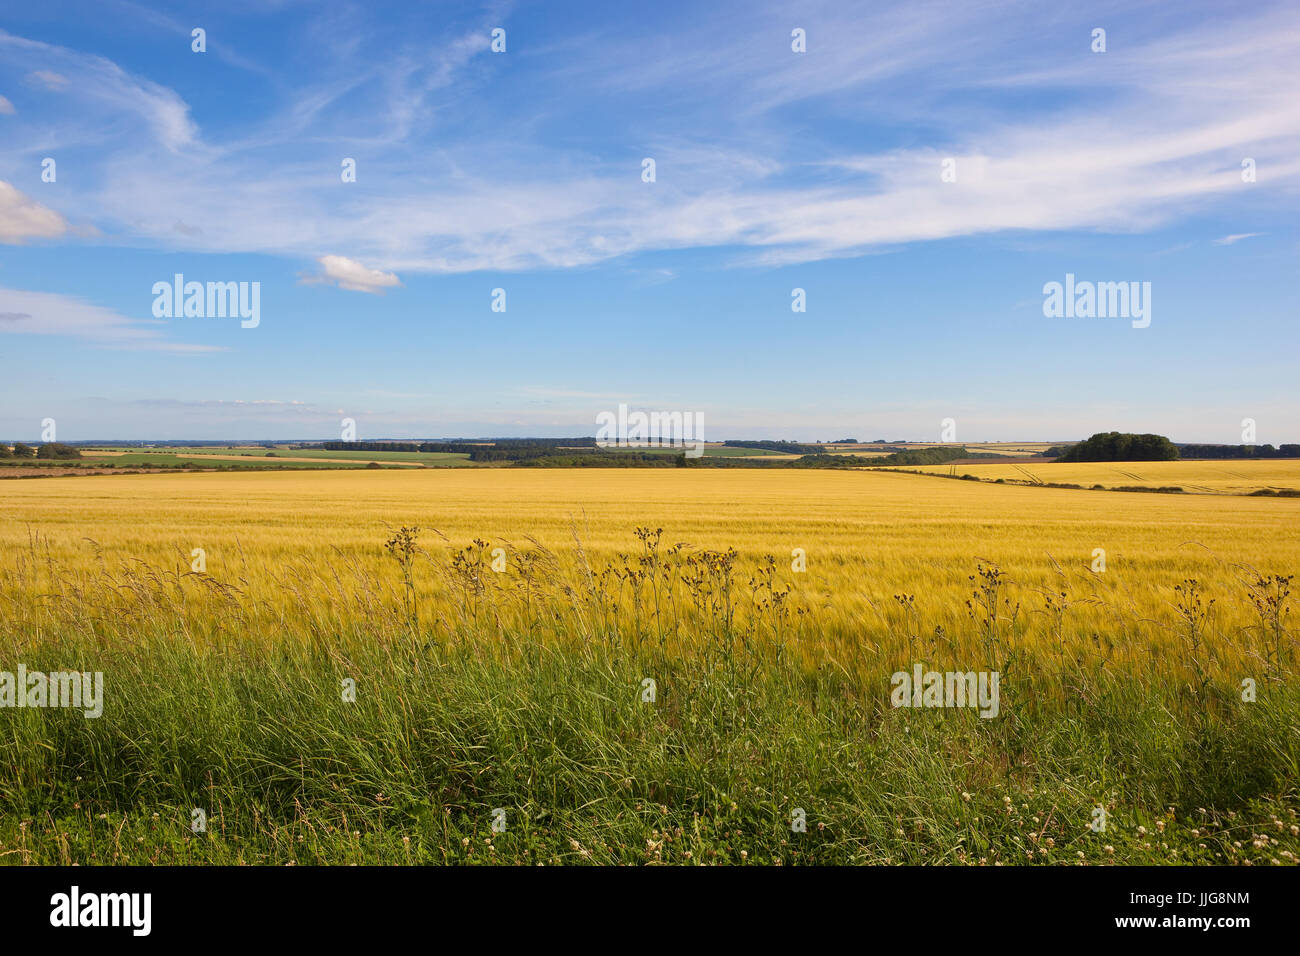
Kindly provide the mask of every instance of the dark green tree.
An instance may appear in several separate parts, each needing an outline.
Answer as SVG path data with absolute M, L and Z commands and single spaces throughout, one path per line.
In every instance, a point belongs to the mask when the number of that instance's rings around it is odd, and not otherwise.
M 1061 462 L 1110 461 L 1152 461 L 1175 460 L 1180 457 L 1178 449 L 1169 439 L 1162 435 L 1110 432 L 1095 434 L 1086 440 L 1075 445 L 1058 458 Z

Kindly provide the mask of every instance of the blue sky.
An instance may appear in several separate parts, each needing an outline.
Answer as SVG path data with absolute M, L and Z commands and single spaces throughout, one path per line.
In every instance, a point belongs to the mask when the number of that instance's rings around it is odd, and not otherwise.
M 1254 418 L 1260 442 L 1300 441 L 1296 276 L 1300 262 L 1300 12 L 1294 4 L 863 3 L 449 4 L 254 2 L 205 3 L 47 2 L 5 6 L 0 24 L 0 437 L 34 440 L 51 417 L 61 438 L 339 438 L 341 418 L 355 418 L 359 438 L 594 434 L 596 414 L 619 406 L 703 413 L 705 437 L 940 439 L 940 421 L 955 418 L 958 440 L 1061 440 L 1110 429 L 1163 432 L 1180 441 L 1241 442 L 1241 419 Z M 1151 326 L 1135 329 L 1127 318 L 1045 318 L 1043 286 L 1070 273 L 1085 281 L 1151 283 Z M 193 281 L 260 282 L 260 323 L 253 329 L 227 317 L 154 318 L 152 286 L 178 273 Z M 791 312 L 791 289 L 806 290 L 807 312 Z M 341 181 L 343 159 L 356 160 L 356 182 Z M 1094 28 L 1105 29 L 1106 52 L 1092 52 Z M 792 51 L 792 30 L 805 31 L 806 53 Z M 196 27 L 206 30 L 206 52 L 191 50 Z M 506 312 L 490 309 L 496 288 L 506 291 Z M 642 181 L 643 159 L 655 159 L 655 182 Z M 505 52 L 490 49 L 495 28 L 505 30 Z M 956 182 L 942 180 L 943 160 L 955 160 Z M 55 159 L 55 181 L 42 181 L 44 159 Z

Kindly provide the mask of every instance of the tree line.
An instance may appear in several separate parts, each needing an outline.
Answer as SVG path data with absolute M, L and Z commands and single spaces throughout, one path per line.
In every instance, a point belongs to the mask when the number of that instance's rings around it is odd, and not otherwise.
M 318 449 L 336 451 L 356 451 L 469 454 L 473 460 L 509 460 L 515 457 L 538 454 L 565 454 L 568 450 L 567 446 L 587 450 L 595 448 L 595 437 L 585 438 L 527 439 L 494 439 L 490 443 L 461 441 L 451 442 L 351 441 L 335 440 L 297 446 L 303 450 Z M 486 456 L 475 459 L 475 455 Z
M 1089 438 L 1072 446 L 1057 458 L 1060 462 L 1123 461 L 1155 461 L 1176 460 L 1180 457 L 1178 448 L 1167 437 L 1154 434 L 1141 434 L 1109 432 L 1094 434 Z
M 1177 446 L 1183 458 L 1209 459 L 1285 458 L 1300 458 L 1300 444 L 1288 443 L 1275 448 L 1271 444 L 1253 445 L 1180 444 Z
M 75 447 L 59 442 L 50 442 L 34 447 L 19 441 L 10 448 L 6 443 L 0 443 L 0 459 L 7 459 L 14 458 L 21 459 L 32 458 L 49 460 L 60 459 L 78 459 L 82 457 L 80 451 Z

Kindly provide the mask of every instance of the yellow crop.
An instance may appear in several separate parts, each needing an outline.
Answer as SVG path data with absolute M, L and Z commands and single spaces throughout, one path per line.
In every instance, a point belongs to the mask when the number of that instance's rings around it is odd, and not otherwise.
M 46 479 L 5 483 L 0 526 L 0 611 L 31 628 L 97 609 L 106 619 L 143 602 L 163 606 L 196 635 L 235 631 L 246 640 L 269 640 L 309 616 L 318 629 L 400 618 L 404 587 L 400 566 L 382 546 L 394 528 L 420 527 L 411 581 L 423 621 L 448 632 L 467 627 L 466 574 L 451 569 L 453 556 L 468 546 L 485 565 L 500 547 L 507 570 L 476 582 L 475 627 L 480 606 L 497 627 L 534 625 L 541 605 L 556 635 L 613 626 L 658 634 L 669 616 L 674 643 L 706 638 L 718 622 L 689 584 L 688 555 L 736 549 L 727 601 L 734 602 L 736 627 L 780 637 L 807 660 L 968 658 L 982 639 L 979 564 L 1000 569 L 999 639 L 1027 653 L 1061 655 L 1070 647 L 1146 671 L 1184 660 L 1177 586 L 1190 578 L 1212 606 L 1213 665 L 1244 676 L 1260 671 L 1266 652 L 1249 586 L 1261 576 L 1300 570 L 1300 500 L 1202 495 L 1145 495 L 1023 487 L 864 471 L 703 469 L 477 470 L 148 475 Z M 1066 480 L 1123 468 L 1162 484 L 1203 484 L 1234 471 L 1279 481 L 1300 467 L 1292 463 L 1178 463 L 1038 466 L 1036 471 Z M 618 570 L 646 553 L 635 528 L 662 529 L 658 570 L 676 603 L 651 623 L 650 588 Z M 791 591 L 774 612 L 755 576 L 771 555 L 771 585 Z M 541 553 L 529 611 L 523 612 L 521 562 Z M 205 575 L 189 574 L 197 548 L 204 555 Z M 806 572 L 797 572 L 798 548 L 805 554 Z M 1013 466 L 958 466 L 972 472 Z

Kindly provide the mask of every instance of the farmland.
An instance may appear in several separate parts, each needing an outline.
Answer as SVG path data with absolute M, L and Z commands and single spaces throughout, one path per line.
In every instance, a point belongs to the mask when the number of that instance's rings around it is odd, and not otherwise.
M 336 467 L 363 466 L 371 462 L 411 465 L 440 466 L 459 466 L 468 464 L 466 454 L 381 451 L 349 451 L 304 449 L 281 445 L 273 448 L 237 446 L 202 446 L 179 449 L 102 448 L 86 449 L 82 458 L 93 462 L 103 460 L 117 464 L 241 464 L 252 467 L 303 467 L 307 465 L 332 464 Z
M 1013 462 L 972 463 L 959 465 L 916 466 L 913 470 L 937 474 L 969 474 L 986 481 L 1077 484 L 1087 488 L 1099 485 L 1104 488 L 1131 487 L 1151 488 L 1176 487 L 1190 493 L 1217 494 L 1249 494 L 1263 490 L 1280 491 L 1300 491 L 1300 459 L 1266 459 L 1262 460 L 1203 460 L 1144 462 L 1098 462 L 1060 463 L 1048 461 L 1018 464 Z
M 13 744 L 0 776 L 0 852 L 27 862 L 952 862 L 956 863 L 1295 862 L 1300 716 L 1286 580 L 1300 565 L 1300 500 L 1240 496 L 1107 494 L 869 471 L 393 469 L 389 470 L 128 475 L 7 482 L 0 512 L 0 657 L 105 673 L 105 715 L 2 709 L 0 730 Z M 1000 716 L 893 708 L 889 675 L 919 664 L 1002 674 Z M 1249 481 L 1287 482 L 1288 462 L 1124 464 L 1162 483 L 1207 484 L 1213 469 L 1252 472 Z M 196 806 L 221 824 L 200 837 L 187 824 Z M 1089 828 L 1101 806 L 1113 824 L 1103 833 Z M 500 834 L 490 827 L 497 808 L 514 823 Z M 790 830 L 795 809 L 807 814 L 807 832 Z M 339 699 L 344 680 L 355 681 L 355 701 Z

